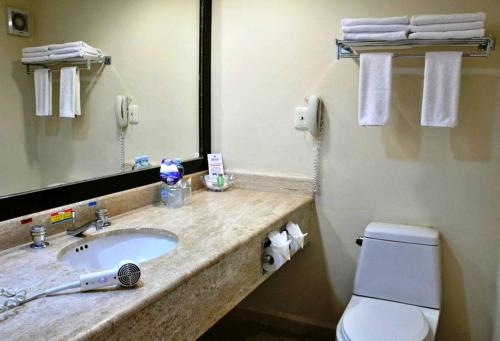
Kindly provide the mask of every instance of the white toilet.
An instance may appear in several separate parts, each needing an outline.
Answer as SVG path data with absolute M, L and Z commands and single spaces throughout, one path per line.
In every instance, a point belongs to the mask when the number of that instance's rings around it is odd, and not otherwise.
M 370 223 L 365 230 L 364 236 L 360 239 L 362 246 L 355 277 L 353 295 L 337 326 L 336 337 L 339 341 L 433 341 L 438 326 L 441 292 L 439 234 L 435 229 L 425 227 L 379 223 Z

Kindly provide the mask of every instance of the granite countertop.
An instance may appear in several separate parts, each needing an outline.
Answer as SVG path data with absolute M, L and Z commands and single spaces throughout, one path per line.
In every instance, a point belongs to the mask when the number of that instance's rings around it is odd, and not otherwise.
M 292 212 L 312 201 L 311 195 L 266 192 L 234 189 L 223 193 L 200 191 L 194 193 L 192 205 L 177 209 L 168 209 L 158 204 L 149 205 L 111 218 L 112 225 L 98 234 L 105 234 L 118 229 L 130 229 L 151 228 L 169 231 L 175 234 L 179 239 L 176 249 L 166 255 L 152 260 L 141 265 L 142 274 L 140 286 L 129 289 L 104 289 L 92 292 L 73 292 L 39 299 L 0 315 L 0 339 L 59 339 L 78 338 L 92 335 L 118 320 L 129 316 L 154 302 L 200 272 L 219 261 L 253 238 L 266 233 L 275 224 Z M 26 244 L 0 252 L 0 287 L 14 287 L 27 289 L 29 296 L 61 284 L 78 280 L 78 272 L 56 259 L 61 249 L 81 239 L 61 234 L 49 238 L 50 246 L 42 250 L 33 250 Z M 87 235 L 97 235 L 92 228 Z

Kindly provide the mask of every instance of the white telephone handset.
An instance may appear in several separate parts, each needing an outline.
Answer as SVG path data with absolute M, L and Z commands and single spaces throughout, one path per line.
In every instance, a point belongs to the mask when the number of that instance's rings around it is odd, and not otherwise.
M 322 121 L 322 117 L 321 102 L 318 96 L 312 95 L 307 98 L 307 114 L 306 121 L 307 129 L 313 137 L 318 137 L 320 133 L 321 129 Z
M 126 128 L 128 125 L 128 107 L 130 102 L 130 98 L 126 96 L 122 95 L 118 95 L 116 98 L 115 106 L 115 110 L 117 122 L 120 128 Z

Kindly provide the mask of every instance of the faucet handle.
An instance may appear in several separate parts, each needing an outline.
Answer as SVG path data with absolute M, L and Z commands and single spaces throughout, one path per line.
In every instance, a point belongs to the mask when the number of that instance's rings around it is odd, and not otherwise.
M 97 208 L 95 213 L 97 220 L 97 224 L 99 224 L 102 226 L 99 226 L 100 228 L 112 225 L 108 218 L 108 209 L 104 208 L 99 208 L 98 210 Z
M 29 245 L 31 246 L 29 247 L 37 249 L 44 248 L 50 244 L 46 241 L 46 239 L 45 235 L 46 231 L 45 227 L 41 225 L 36 225 L 31 227 L 31 234 L 33 241 L 33 243 Z

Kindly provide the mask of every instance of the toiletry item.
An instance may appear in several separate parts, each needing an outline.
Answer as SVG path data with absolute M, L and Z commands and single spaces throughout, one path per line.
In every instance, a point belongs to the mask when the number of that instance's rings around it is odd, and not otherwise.
M 223 183 L 221 188 L 217 183 L 218 177 L 219 176 L 215 176 L 205 175 L 200 177 L 200 179 L 202 183 L 207 189 L 211 191 L 220 192 L 224 191 L 228 189 L 234 184 L 235 180 L 235 178 L 233 174 L 228 174 L 222 176 Z
M 460 39 L 477 38 L 482 37 L 486 34 L 484 29 L 477 29 L 475 30 L 448 31 L 446 32 L 417 32 L 409 34 L 409 39 Z
M 263 255 L 263 262 L 262 266 L 265 272 L 267 272 L 271 273 L 279 269 L 282 265 L 286 263 L 287 259 L 281 254 L 273 248 L 271 246 L 264 248 Z
M 360 126 L 372 126 L 385 125 L 389 118 L 392 86 L 392 63 L 393 53 L 361 53 L 360 58 L 359 87 L 358 121 Z
M 263 269 L 267 272 L 273 272 L 277 270 L 288 260 L 290 260 L 290 253 L 289 246 L 290 242 L 288 241 L 287 232 L 285 231 L 281 232 L 273 231 L 268 234 L 268 237 L 271 243 L 270 246 L 265 247 L 263 251 Z
M 290 255 L 289 246 L 290 242 L 288 240 L 287 232 L 285 231 L 280 232 L 276 231 L 273 231 L 268 234 L 268 237 L 271 242 L 271 247 L 274 249 L 283 256 L 286 260 L 290 260 L 291 256 Z
M 59 100 L 60 110 L 60 117 L 73 118 L 77 116 L 81 115 L 80 100 L 80 73 L 78 67 L 62 67 L 60 73 L 60 96 Z
M 182 189 L 183 205 L 190 205 L 192 201 L 192 183 L 191 178 L 189 178 L 187 179 L 182 181 Z
M 134 164 L 132 168 L 132 170 L 137 170 L 141 168 L 141 164 L 142 158 L 141 156 L 138 156 L 134 158 Z
M 216 182 L 217 186 L 217 187 L 222 188 L 224 187 L 224 178 L 223 174 L 218 174 Z
M 162 180 L 163 181 L 169 185 L 173 185 L 179 181 L 180 177 L 179 172 L 176 165 L 173 163 L 171 159 L 167 159 L 162 161 L 162 163 L 160 167 L 160 176 Z
M 134 165 L 132 169 L 135 170 L 143 169 L 146 168 L 150 167 L 149 156 L 147 155 L 142 155 L 134 158 Z
M 43 68 L 45 69 L 38 69 L 34 71 L 35 93 L 35 102 L 36 116 L 52 116 L 52 75 L 51 70 Z
M 147 168 L 151 166 L 150 162 L 149 157 L 148 155 L 142 155 L 141 160 L 141 167 L 143 168 Z
M 446 52 L 427 52 L 425 59 L 424 88 L 421 115 L 421 126 L 446 127 L 454 128 L 457 124 L 460 93 L 462 51 L 450 52 Z
M 177 183 L 173 185 L 166 185 L 166 204 L 167 208 L 179 208 L 183 206 L 183 192 L 182 187 L 180 182 Z
M 467 13 L 447 14 L 425 15 L 415 15 L 410 18 L 410 23 L 413 25 L 423 25 L 438 24 L 459 23 L 474 22 L 481 21 L 485 21 L 486 17 L 486 14 L 482 12 L 476 13 Z
M 397 17 L 393 17 L 373 18 L 346 18 L 341 20 L 342 26 L 346 26 L 369 25 L 405 25 L 409 24 L 409 18 L 406 16 L 401 16 Z
M 304 245 L 305 237 L 309 234 L 307 233 L 303 233 L 298 224 L 296 224 L 292 222 L 288 222 L 286 226 L 286 230 L 288 235 L 288 239 L 290 243 L 290 253 L 292 257 L 296 252 L 304 247 Z
M 160 185 L 160 197 L 162 204 L 166 206 L 168 201 L 168 188 L 166 183 L 162 181 Z
M 208 159 L 209 175 L 213 180 L 214 183 L 219 173 L 220 174 L 224 175 L 223 163 L 222 154 L 220 153 L 217 153 L 213 154 L 208 154 Z
M 407 39 L 407 31 L 399 31 L 397 32 L 374 32 L 352 33 L 343 33 L 342 38 L 345 40 L 403 40 Z
M 182 179 L 184 175 L 184 168 L 182 164 L 182 162 L 180 158 L 176 158 L 174 162 L 177 167 L 179 173 L 180 179 Z

